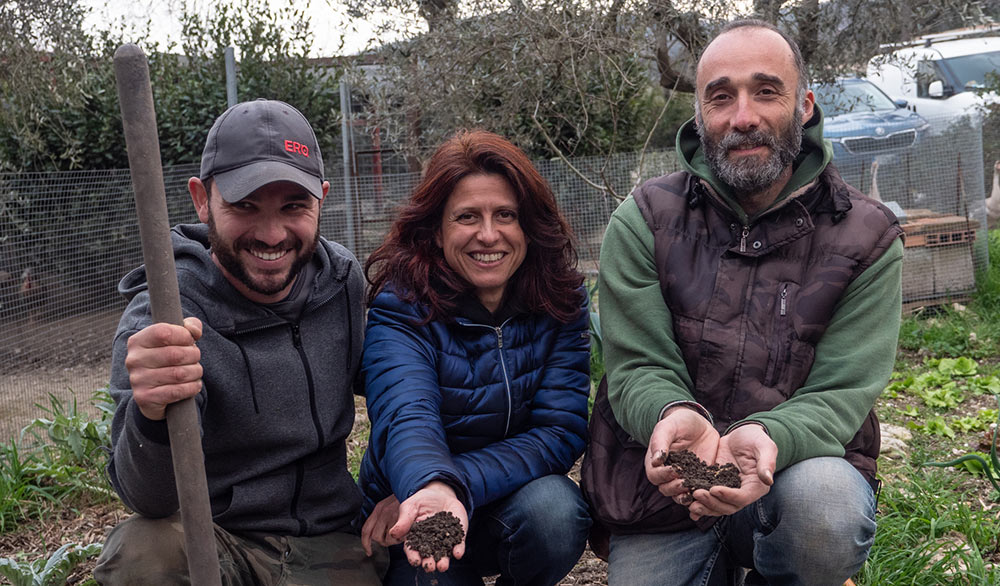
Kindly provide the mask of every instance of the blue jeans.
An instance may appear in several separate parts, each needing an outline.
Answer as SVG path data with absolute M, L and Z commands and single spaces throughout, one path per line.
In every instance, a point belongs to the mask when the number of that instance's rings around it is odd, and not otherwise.
M 534 480 L 506 498 L 474 510 L 463 559 L 450 561 L 449 571 L 442 573 L 425 573 L 422 569 L 410 566 L 400 545 L 390 547 L 390 567 L 383 583 L 387 586 L 430 585 L 434 579 L 439 586 L 483 584 L 482 576 L 498 575 L 496 586 L 529 585 L 552 586 L 568 574 L 582 555 L 591 523 L 587 506 L 577 485 L 566 476 L 550 475 Z
M 768 494 L 735 514 L 721 518 L 710 530 L 703 532 L 698 529 L 669 533 L 611 536 L 608 580 L 609 586 L 674 585 L 717 586 L 739 584 L 746 568 L 752 568 L 772 585 L 840 586 L 860 569 L 867 557 L 875 535 L 875 496 L 872 488 L 860 473 L 842 458 L 822 457 L 802 461 L 778 473 Z

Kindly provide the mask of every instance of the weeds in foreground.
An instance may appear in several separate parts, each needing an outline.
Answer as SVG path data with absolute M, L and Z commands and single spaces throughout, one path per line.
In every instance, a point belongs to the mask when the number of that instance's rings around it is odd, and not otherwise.
M 112 413 L 111 401 L 107 391 L 97 391 L 90 400 L 98 409 L 100 415 L 96 420 L 79 410 L 76 401 L 66 404 L 50 394 L 50 405 L 37 407 L 47 416 L 36 419 L 24 428 L 19 441 L 12 440 L 0 446 L 0 492 L 11 496 L 0 502 L 0 532 L 8 531 L 23 521 L 43 516 L 50 509 L 110 500 L 114 495 L 103 472 L 105 459 L 104 452 L 110 445 L 109 432 Z
M 932 471 L 903 466 L 886 483 L 879 502 L 878 527 L 870 557 L 860 573 L 858 583 L 867 585 L 900 584 L 936 586 L 943 584 L 959 584 L 980 585 L 1000 583 L 1000 570 L 987 564 L 985 560 L 997 552 L 997 533 L 1000 527 L 995 514 L 976 505 L 976 497 L 962 490 L 958 478 L 937 470 Z

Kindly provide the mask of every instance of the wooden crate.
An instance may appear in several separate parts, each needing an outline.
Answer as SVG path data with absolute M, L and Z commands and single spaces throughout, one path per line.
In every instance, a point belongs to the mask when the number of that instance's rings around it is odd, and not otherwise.
M 975 288 L 975 269 L 973 261 L 973 247 L 979 222 L 960 216 L 936 214 L 927 210 L 907 210 L 905 223 L 900 225 L 905 232 L 903 266 L 903 303 L 922 301 L 932 304 L 936 301 L 943 302 L 964 295 Z

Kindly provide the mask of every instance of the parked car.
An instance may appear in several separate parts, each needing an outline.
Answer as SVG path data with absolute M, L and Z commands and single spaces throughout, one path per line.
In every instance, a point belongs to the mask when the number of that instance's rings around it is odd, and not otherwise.
M 909 152 L 922 140 L 929 126 L 923 117 L 907 108 L 905 100 L 893 100 L 871 82 L 858 78 L 843 78 L 831 83 L 813 84 L 812 88 L 817 101 L 824 113 L 824 136 L 833 144 L 834 162 L 846 180 L 863 191 L 870 192 L 872 185 L 873 163 L 876 159 L 884 167 L 899 162 L 901 154 Z M 891 168 L 882 170 L 883 183 L 888 175 L 895 174 Z
M 834 144 L 834 158 L 863 156 L 871 160 L 871 156 L 902 153 L 917 144 L 928 126 L 927 121 L 918 114 L 907 109 L 905 100 L 894 101 L 871 82 L 857 78 L 845 78 L 832 83 L 815 84 L 812 90 L 825 115 L 824 136 Z
M 989 76 L 1000 70 L 1000 28 L 995 26 L 986 28 L 969 28 L 922 36 L 908 43 L 884 46 L 886 53 L 874 57 L 869 62 L 866 77 L 891 96 L 906 99 L 911 108 L 929 120 L 936 131 L 945 129 L 957 118 L 968 116 L 974 120 L 978 119 L 980 106 L 1000 101 L 996 93 L 984 91 L 989 81 Z

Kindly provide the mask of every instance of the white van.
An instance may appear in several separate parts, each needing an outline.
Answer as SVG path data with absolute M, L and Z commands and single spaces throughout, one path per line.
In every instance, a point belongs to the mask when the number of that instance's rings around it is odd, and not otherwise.
M 964 114 L 977 117 L 980 106 L 1000 101 L 1000 95 L 981 91 L 989 81 L 987 75 L 991 73 L 1000 75 L 1000 27 L 979 27 L 923 36 L 910 43 L 883 47 L 890 52 L 872 58 L 868 64 L 867 78 L 892 97 L 905 99 L 910 107 L 933 124 Z

